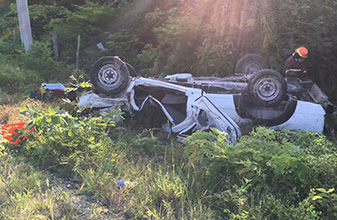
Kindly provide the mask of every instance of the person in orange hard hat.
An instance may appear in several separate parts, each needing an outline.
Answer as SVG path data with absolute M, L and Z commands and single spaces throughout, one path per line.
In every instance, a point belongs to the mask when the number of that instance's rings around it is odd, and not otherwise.
M 283 74 L 287 77 L 295 77 L 300 79 L 304 79 L 307 78 L 307 74 L 303 60 L 304 61 L 308 56 L 309 52 L 307 48 L 305 47 L 300 47 L 296 49 L 292 54 L 286 61 L 283 68 Z

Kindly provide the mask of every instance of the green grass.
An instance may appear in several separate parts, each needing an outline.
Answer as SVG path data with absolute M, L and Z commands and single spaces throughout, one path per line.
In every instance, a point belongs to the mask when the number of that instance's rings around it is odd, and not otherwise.
M 75 219 L 76 215 L 76 210 L 72 208 L 70 196 L 65 192 L 62 193 L 55 190 L 55 188 L 49 185 L 50 174 L 49 173 L 38 170 L 28 163 L 17 157 L 7 155 L 1 159 L 0 172 L 0 219 L 62 219 L 64 216 L 64 219 Z

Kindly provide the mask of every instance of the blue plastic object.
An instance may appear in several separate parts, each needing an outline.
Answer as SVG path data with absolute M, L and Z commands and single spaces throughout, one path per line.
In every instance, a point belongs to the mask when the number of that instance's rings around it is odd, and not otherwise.
M 121 179 L 119 179 L 117 180 L 118 184 L 119 187 L 123 187 L 125 184 L 125 180 Z

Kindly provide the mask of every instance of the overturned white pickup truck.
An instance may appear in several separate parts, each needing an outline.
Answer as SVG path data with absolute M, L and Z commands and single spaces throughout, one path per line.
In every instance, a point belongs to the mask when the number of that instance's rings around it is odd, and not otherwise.
M 78 106 L 82 107 L 90 105 L 99 108 L 122 107 L 125 111 L 137 112 L 142 111 L 146 105 L 160 108 L 170 123 L 171 131 L 177 134 L 178 139 L 182 140 L 194 132 L 208 130 L 212 127 L 228 133 L 228 141 L 234 144 L 241 133 L 240 127 L 256 122 L 274 129 L 283 129 L 313 131 L 319 133 L 323 132 L 326 112 L 321 104 L 307 101 L 302 101 L 287 92 L 287 83 L 285 78 L 275 70 L 263 69 L 265 65 L 249 57 L 247 61 L 241 59 L 239 67 L 243 68 L 242 73 L 229 77 L 222 78 L 216 77 L 193 77 L 189 73 L 170 75 L 161 79 L 154 79 L 138 77 L 133 67 L 117 57 L 103 57 L 94 64 L 91 73 L 91 81 L 94 87 L 95 94 L 91 94 L 81 97 Z

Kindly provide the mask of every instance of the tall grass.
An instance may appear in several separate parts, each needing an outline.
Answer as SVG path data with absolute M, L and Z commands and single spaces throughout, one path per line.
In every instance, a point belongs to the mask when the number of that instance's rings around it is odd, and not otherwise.
M 49 185 L 50 174 L 38 170 L 25 162 L 20 158 L 9 155 L 1 158 L 0 171 L 0 219 L 23 219 L 65 219 L 69 217 L 69 219 L 75 218 L 78 213 L 75 208 L 71 205 L 72 202 L 71 197 L 67 192 L 60 192 L 53 187 Z

